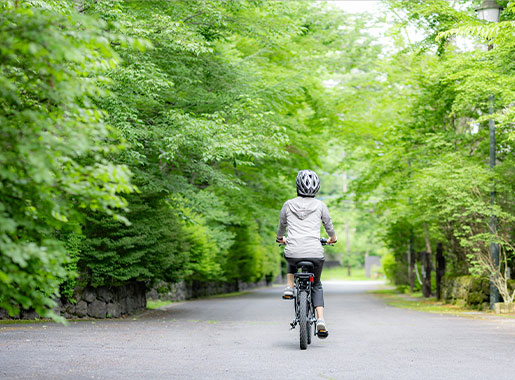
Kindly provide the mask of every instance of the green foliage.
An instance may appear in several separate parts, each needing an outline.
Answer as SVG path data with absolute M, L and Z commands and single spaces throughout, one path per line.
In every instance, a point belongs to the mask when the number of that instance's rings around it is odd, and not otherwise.
M 84 239 L 83 235 L 76 232 L 70 232 L 64 234 L 58 238 L 64 243 L 68 258 L 68 259 L 64 266 L 66 273 L 66 277 L 60 285 L 60 289 L 59 293 L 64 300 L 73 303 L 75 302 L 74 291 L 77 284 L 78 268 L 77 264 L 81 254 L 82 243 Z
M 20 308 L 33 308 L 42 316 L 52 316 L 53 297 L 66 273 L 63 266 L 67 261 L 64 247 L 54 237 L 54 231 L 70 221 L 77 221 L 85 209 L 98 210 L 116 216 L 117 209 L 126 207 L 127 203 L 120 194 L 132 192 L 133 187 L 129 182 L 129 172 L 125 166 L 112 164 L 107 158 L 107 154 L 113 154 L 119 149 L 114 140 L 117 134 L 103 122 L 104 113 L 94 106 L 94 99 L 105 94 L 98 85 L 107 69 L 114 67 L 118 59 L 108 44 L 109 34 L 104 33 L 105 22 L 69 12 L 58 12 L 48 7 L 44 9 L 17 2 L 4 2 L 0 7 L 0 37 L 2 41 L 0 52 L 0 250 L 0 305 L 14 315 Z
M 399 278 L 398 273 L 398 266 L 399 266 L 395 259 L 395 258 L 392 254 L 388 254 L 384 256 L 383 256 L 381 260 L 381 264 L 383 269 L 386 276 L 392 283 L 396 283 L 397 279 Z
M 209 228 L 199 222 L 195 223 L 190 223 L 183 227 L 182 232 L 185 237 L 187 245 L 186 245 L 189 256 L 187 267 L 187 279 L 192 280 L 223 280 L 222 266 L 219 260 L 223 259 L 223 255 L 215 239 L 212 238 Z
M 351 149 L 351 167 L 358 171 L 352 188 L 359 203 L 374 210 L 381 219 L 379 235 L 392 251 L 394 262 L 388 256 L 386 274 L 398 283 L 405 283 L 407 270 L 406 253 L 411 235 L 415 251 L 426 250 L 424 226 L 428 226 L 429 238 L 434 253 L 436 242 L 442 242 L 448 262 L 447 271 L 453 274 L 467 274 L 479 265 L 483 276 L 498 273 L 501 277 L 513 262 L 513 252 L 510 243 L 515 220 L 513 210 L 514 178 L 512 170 L 514 164 L 513 123 L 513 91 L 515 87 L 512 57 L 514 53 L 513 24 L 513 6 L 511 2 L 503 14 L 501 23 L 487 25 L 476 18 L 472 3 L 433 0 L 422 2 L 389 1 L 390 6 L 399 17 L 399 27 L 409 24 L 417 26 L 424 35 L 422 42 L 412 45 L 402 44 L 403 49 L 396 52 L 383 62 L 376 62 L 377 76 L 362 75 L 360 80 L 369 86 L 348 93 L 350 103 L 345 123 L 361 127 L 346 130 L 343 137 Z M 494 50 L 462 51 L 452 38 L 455 34 L 472 35 L 495 42 Z M 497 166 L 494 171 L 488 168 L 488 121 L 491 117 L 496 120 Z M 488 247 L 491 242 L 498 242 L 505 257 L 499 268 L 488 267 L 483 259 L 489 259 Z M 497 215 L 498 230 L 493 235 L 488 225 L 491 215 Z M 489 98 L 495 96 L 494 114 L 489 116 Z M 495 185 L 497 202 L 490 205 L 490 194 Z M 359 93 L 361 100 L 353 100 Z
M 235 241 L 233 245 L 229 250 L 225 264 L 225 270 L 228 275 L 228 280 L 234 280 L 238 279 L 249 282 L 261 279 L 265 273 L 263 273 L 264 250 L 259 243 L 260 237 L 256 229 L 256 224 L 238 225 L 231 227 L 231 231 L 235 234 Z
M 188 255 L 187 248 L 182 247 L 184 243 L 183 232 L 180 222 L 168 204 L 157 194 L 150 194 L 128 196 L 130 208 L 123 216 L 132 222 L 128 226 L 108 216 L 91 214 L 87 217 L 83 232 L 86 238 L 83 242 L 81 255 L 78 265 L 81 272 L 93 286 L 106 285 L 119 285 L 132 280 L 144 281 L 149 279 L 158 278 L 166 279 L 170 281 L 177 281 L 182 279 L 181 270 L 187 265 Z
M 280 266 L 280 252 L 273 239 L 281 203 L 295 195 L 294 179 L 298 169 L 321 167 L 331 139 L 370 114 L 370 110 L 357 117 L 351 110 L 369 109 L 365 102 L 373 98 L 372 91 L 363 98 L 356 97 L 355 89 L 376 87 L 372 70 L 381 48 L 367 35 L 365 18 L 350 17 L 317 2 L 221 1 L 82 1 L 9 1 L 1 3 L 0 93 L 0 152 L 0 305 L 15 313 L 19 304 L 47 316 L 60 287 L 62 297 L 70 299 L 76 286 L 117 285 L 132 281 L 227 280 L 255 281 L 275 278 Z M 377 225 L 366 209 L 360 209 L 352 216 L 361 226 L 353 250 L 359 255 L 367 250 L 367 240 L 375 239 L 374 252 L 381 252 L 374 231 Z M 343 80 L 345 91 L 327 85 L 326 79 Z M 370 80 L 370 87 L 360 82 L 362 74 Z M 374 117 L 362 125 L 371 131 Z

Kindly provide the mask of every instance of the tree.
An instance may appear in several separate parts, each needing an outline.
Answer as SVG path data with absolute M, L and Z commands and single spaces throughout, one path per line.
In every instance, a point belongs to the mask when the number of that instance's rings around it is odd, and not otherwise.
M 507 244 L 512 237 L 513 225 L 513 176 L 507 166 L 513 167 L 513 143 L 510 116 L 512 112 L 513 72 L 507 58 L 513 55 L 513 43 L 509 41 L 511 22 L 506 22 L 496 26 L 484 26 L 473 14 L 473 4 L 460 10 L 454 9 L 449 2 L 435 0 L 424 2 L 390 2 L 393 9 L 402 11 L 400 22 L 416 24 L 428 36 L 421 42 L 398 51 L 389 57 L 385 65 L 378 63 L 375 78 L 360 78 L 369 85 L 349 95 L 354 98 L 358 92 L 362 99 L 349 103 L 357 112 L 350 112 L 347 123 L 355 125 L 358 120 L 362 125 L 347 132 L 344 136 L 352 148 L 351 153 L 364 169 L 353 185 L 358 201 L 363 202 L 369 199 L 380 199 L 375 206 L 382 218 L 384 240 L 394 253 L 395 260 L 403 267 L 407 266 L 406 253 L 411 233 L 417 250 L 424 250 L 426 235 L 430 242 L 443 241 L 451 264 L 451 274 L 469 273 L 477 264 L 481 247 L 490 243 L 488 223 L 491 214 L 499 215 L 499 227 L 493 239 L 506 247 L 506 260 L 497 271 L 507 270 L 512 262 L 512 251 Z M 498 168 L 492 173 L 485 163 L 488 156 L 487 131 L 481 127 L 488 118 L 488 97 L 495 93 L 497 113 L 493 116 L 499 120 Z M 475 34 L 483 37 L 498 38 L 496 51 L 461 51 L 450 38 L 455 34 Z M 489 194 L 495 181 L 499 202 L 491 207 Z M 503 17 L 507 20 L 512 18 L 512 7 L 508 7 Z M 368 101 L 366 109 L 361 106 L 363 97 Z M 426 225 L 429 234 L 423 233 Z M 491 270 L 481 272 L 488 275 Z
M 105 22 L 71 13 L 60 13 L 51 9 L 35 8 L 23 3 L 4 2 L 0 7 L 0 36 L 3 41 L 0 51 L 0 90 L 2 94 L 0 102 L 0 179 L 0 307 L 7 309 L 11 315 L 18 313 L 20 306 L 25 309 L 32 308 L 42 316 L 52 316 L 53 297 L 66 273 L 63 266 L 67 261 L 66 251 L 54 233 L 69 222 L 79 220 L 85 209 L 96 210 L 124 220 L 117 211 L 128 205 L 121 195 L 129 193 L 134 189 L 129 180 L 130 174 L 126 166 L 113 164 L 106 158 L 120 150 L 115 131 L 104 123 L 105 114 L 94 105 L 94 99 L 103 93 L 97 81 L 107 69 L 116 65 L 118 59 L 105 38 Z M 83 30 L 76 28 L 79 23 Z

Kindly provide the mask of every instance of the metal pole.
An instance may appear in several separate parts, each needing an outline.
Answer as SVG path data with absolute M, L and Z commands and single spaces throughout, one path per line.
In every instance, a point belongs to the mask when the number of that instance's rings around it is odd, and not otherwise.
M 490 22 L 500 22 L 500 14 L 502 10 L 502 6 L 499 5 L 496 0 L 483 0 L 479 8 L 476 10 L 480 19 Z M 496 164 L 495 139 L 495 124 L 493 118 L 489 118 L 489 145 L 490 167 L 493 170 Z M 492 310 L 496 302 L 499 302 L 499 292 L 493 281 L 494 277 L 497 273 L 492 273 L 490 280 L 490 306 Z M 495 243 L 490 243 L 490 254 L 497 270 L 499 267 L 499 246 Z M 497 223 L 496 216 L 492 213 L 489 222 L 489 228 L 492 235 L 496 235 Z M 494 182 L 491 194 L 490 201 L 493 210 L 496 199 L 495 184 Z M 489 113 L 491 116 L 494 112 L 494 94 L 489 97 Z M 489 51 L 493 49 L 493 44 L 489 43 L 488 48 Z
M 349 226 L 349 221 L 347 218 L 345 221 L 345 231 L 346 247 L 347 267 L 348 271 L 349 273 L 350 254 L 350 247 Z M 346 194 L 348 190 L 347 176 L 347 172 L 346 170 L 343 174 L 343 193 Z M 345 153 L 344 151 L 343 157 L 345 158 Z M 350 272 L 349 274 L 348 272 L 349 278 L 350 276 Z M 343 264 L 343 259 L 342 261 L 342 266 Z
M 350 254 L 351 249 L 350 246 L 350 231 L 348 218 L 345 222 L 346 245 L 347 263 L 347 274 L 350 278 L 351 274 Z
M 409 229 L 408 252 L 408 279 L 410 287 L 410 291 L 414 293 L 414 268 L 415 264 L 414 245 L 414 240 L 413 227 L 411 224 Z M 408 177 L 411 182 L 411 163 L 409 158 L 408 160 L 408 171 Z M 412 201 L 411 196 L 409 199 L 409 204 L 411 209 Z
M 491 117 L 489 120 L 489 149 L 490 167 L 493 171 L 496 165 L 495 129 L 495 122 Z M 490 280 L 490 308 L 494 309 L 494 304 L 500 301 L 499 292 L 492 278 Z M 499 265 L 499 247 L 497 243 L 490 243 L 490 254 L 497 269 Z M 490 232 L 495 235 L 497 227 L 497 221 L 496 216 L 492 214 L 489 221 Z M 489 113 L 491 116 L 494 112 L 494 104 L 495 98 L 493 94 L 489 98 Z M 490 195 L 490 204 L 493 206 L 496 200 L 495 184 Z M 491 50 L 491 44 L 488 49 Z M 492 274 L 494 277 L 496 274 Z

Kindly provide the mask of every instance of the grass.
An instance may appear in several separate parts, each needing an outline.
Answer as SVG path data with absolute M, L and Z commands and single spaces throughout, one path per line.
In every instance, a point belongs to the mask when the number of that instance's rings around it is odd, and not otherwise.
M 250 293 L 250 291 L 238 291 L 240 292 L 223 293 L 210 296 L 206 297 L 209 298 L 226 298 L 238 296 L 245 295 Z
M 0 325 L 12 325 L 33 324 L 61 324 L 53 319 L 45 318 L 39 319 L 12 319 L 0 320 Z M 65 319 L 64 325 L 74 322 L 88 322 L 95 323 L 96 319 L 87 317 L 89 318 L 75 318 Z M 112 321 L 117 320 L 116 318 L 107 318 L 102 321 Z
M 511 318 L 515 318 L 515 315 L 497 315 L 490 311 L 480 311 L 462 306 L 449 304 L 439 301 L 434 298 L 424 298 L 421 292 L 417 292 L 405 294 L 396 289 L 381 289 L 368 292 L 385 300 L 388 305 L 400 308 L 424 312 L 454 315 L 476 318 L 496 317 Z
M 195 298 L 198 299 L 203 299 L 222 298 L 226 298 L 244 295 L 249 293 L 249 291 L 240 291 L 238 292 L 224 293 L 208 296 Z M 151 300 L 147 300 L 147 309 L 151 310 L 160 308 L 169 305 L 173 303 L 173 301 Z
M 388 305 L 400 308 L 434 313 L 457 314 L 473 311 L 456 305 L 449 305 L 435 299 L 425 299 L 420 292 L 405 294 L 400 292 L 396 289 L 382 289 L 380 290 L 370 291 L 377 296 L 384 299 Z
M 161 307 L 166 306 L 172 303 L 172 301 L 153 300 L 149 299 L 148 301 L 147 299 L 147 309 L 156 309 Z
M 54 321 L 50 319 L 35 319 L 31 320 L 11 319 L 7 319 L 5 320 L 0 320 L 0 325 L 22 324 L 44 323 L 54 323 Z
M 360 267 L 361 268 L 351 268 L 351 276 L 348 276 L 348 271 L 346 267 L 335 267 L 328 269 L 323 269 L 322 276 L 322 281 L 327 280 L 339 280 L 356 281 L 360 281 L 377 280 L 374 278 L 367 278 L 365 275 L 365 269 Z M 380 276 L 378 279 L 382 279 Z

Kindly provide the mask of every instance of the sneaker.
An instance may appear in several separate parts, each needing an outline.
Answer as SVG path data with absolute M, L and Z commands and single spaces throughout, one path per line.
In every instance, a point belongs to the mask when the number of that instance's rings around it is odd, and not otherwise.
M 289 287 L 286 287 L 283 292 L 283 294 L 282 298 L 285 299 L 293 299 L 293 288 Z
M 321 339 L 324 339 L 328 337 L 328 333 L 325 322 L 324 320 L 317 320 L 316 325 L 317 332 L 317 336 Z

